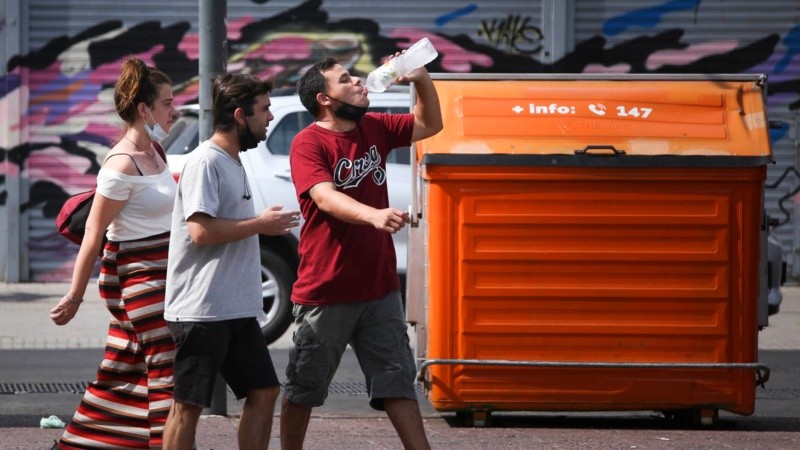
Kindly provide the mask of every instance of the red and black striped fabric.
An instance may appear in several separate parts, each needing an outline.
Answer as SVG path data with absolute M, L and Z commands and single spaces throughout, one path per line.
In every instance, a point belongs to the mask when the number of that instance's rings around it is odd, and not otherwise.
M 113 317 L 110 323 L 104 358 L 97 372 L 97 381 L 90 384 L 76 412 L 58 444 L 61 449 L 148 449 L 161 447 L 163 430 L 172 401 L 172 370 L 175 347 L 163 316 L 167 257 L 169 237 L 168 233 L 159 236 L 126 242 L 109 242 L 105 245 L 99 279 L 100 294 Z

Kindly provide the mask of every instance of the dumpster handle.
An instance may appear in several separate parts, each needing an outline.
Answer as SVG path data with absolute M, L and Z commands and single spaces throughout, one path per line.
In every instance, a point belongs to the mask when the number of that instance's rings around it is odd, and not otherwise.
M 598 150 L 607 150 L 611 151 L 615 155 L 623 155 L 627 153 L 623 150 L 616 149 L 614 145 L 589 145 L 582 149 L 575 149 L 574 151 L 575 155 L 588 154 L 593 151 Z
M 425 374 L 429 366 L 436 365 L 471 365 L 504 366 L 542 367 L 573 368 L 608 368 L 615 369 L 622 368 L 645 369 L 651 368 L 658 369 L 756 369 L 756 384 L 763 387 L 770 377 L 770 368 L 764 365 L 756 363 L 658 363 L 636 362 L 590 362 L 568 361 L 527 361 L 456 359 L 432 359 L 423 361 L 419 368 L 416 380 L 425 383 Z
M 410 202 L 408 209 L 410 223 L 410 227 L 418 227 L 421 216 L 421 200 L 418 198 L 420 189 L 418 185 L 420 178 L 419 169 L 417 166 L 417 154 L 416 143 L 412 142 L 410 146 L 410 159 L 411 193 Z M 410 95 L 411 101 L 410 112 L 413 112 L 416 101 L 415 85 L 411 82 L 410 89 Z

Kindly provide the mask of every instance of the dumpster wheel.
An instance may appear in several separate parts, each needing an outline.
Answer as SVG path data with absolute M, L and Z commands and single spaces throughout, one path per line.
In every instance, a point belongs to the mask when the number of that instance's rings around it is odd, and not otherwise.
M 701 427 L 710 427 L 717 424 L 719 416 L 719 410 L 715 408 L 701 408 L 699 409 L 683 409 L 662 411 L 662 412 L 666 418 L 675 421 L 682 426 Z

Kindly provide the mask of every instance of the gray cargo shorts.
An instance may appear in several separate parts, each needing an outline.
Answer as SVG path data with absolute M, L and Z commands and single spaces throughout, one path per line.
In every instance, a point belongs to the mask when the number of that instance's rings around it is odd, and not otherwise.
M 318 307 L 295 305 L 293 311 L 298 327 L 294 334 L 286 372 L 287 381 L 284 387 L 284 393 L 287 399 L 294 403 L 312 407 L 323 405 L 327 397 L 328 389 L 348 343 L 354 350 L 364 375 L 371 408 L 384 411 L 383 398 L 417 399 L 414 384 L 416 369 L 408 337 L 401 296 L 398 290 L 380 299 L 371 301 Z

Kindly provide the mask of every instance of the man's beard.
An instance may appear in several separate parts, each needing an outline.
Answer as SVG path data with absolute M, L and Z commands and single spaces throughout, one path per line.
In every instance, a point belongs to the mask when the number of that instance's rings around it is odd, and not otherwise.
M 368 107 L 361 107 L 350 104 L 339 100 L 334 98 L 336 100 L 340 103 L 340 107 L 332 111 L 338 117 L 346 120 L 350 120 L 359 123 L 364 114 L 368 111 Z
M 244 131 L 239 131 L 239 127 L 237 123 L 237 128 L 239 140 L 240 152 L 244 152 L 251 148 L 255 148 L 262 139 L 258 139 L 250 129 L 249 124 L 245 123 Z

